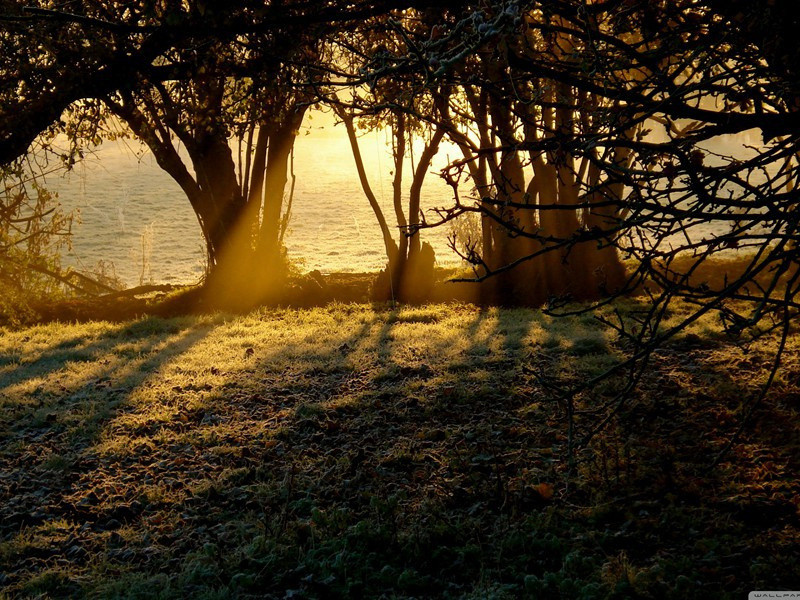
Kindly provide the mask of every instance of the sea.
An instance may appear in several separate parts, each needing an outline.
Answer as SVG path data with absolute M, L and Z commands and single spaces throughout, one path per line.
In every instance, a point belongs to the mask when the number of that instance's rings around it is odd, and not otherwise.
M 151 152 L 132 139 L 103 142 L 68 172 L 52 173 L 45 180 L 46 187 L 57 194 L 62 211 L 74 214 L 71 247 L 62 251 L 62 267 L 114 275 L 126 286 L 154 283 L 195 283 L 203 277 L 206 267 L 203 241 L 198 222 L 185 195 L 171 177 L 158 166 Z M 327 114 L 310 115 L 295 141 L 293 166 L 295 181 L 290 221 L 285 240 L 287 255 L 298 272 L 371 272 L 385 268 L 386 257 L 378 223 L 360 183 L 344 126 L 336 126 Z M 393 165 L 389 132 L 382 130 L 361 133 L 359 144 L 370 184 L 391 227 L 396 222 L 392 200 Z M 435 208 L 452 205 L 453 191 L 438 174 L 449 160 L 460 158 L 456 147 L 443 144 L 428 174 L 422 192 L 422 206 L 430 222 L 436 220 Z M 462 261 L 448 246 L 449 226 L 422 230 L 421 238 L 433 245 L 439 266 L 457 266 Z M 417 159 L 422 145 L 414 145 Z M 406 202 L 410 180 L 405 184 Z M 396 240 L 401 232 L 395 229 Z
M 158 166 L 150 151 L 133 140 L 104 141 L 70 171 L 48 175 L 45 183 L 49 190 L 56 192 L 63 211 L 75 215 L 70 248 L 62 251 L 62 265 L 80 270 L 116 276 L 126 287 L 152 283 L 186 284 L 200 281 L 206 270 L 204 246 L 197 219 L 180 187 Z M 384 246 L 375 216 L 362 189 L 344 126 L 336 125 L 330 114 L 310 113 L 296 139 L 293 164 L 295 183 L 290 223 L 285 241 L 288 258 L 299 272 L 318 270 L 324 273 L 377 271 L 385 266 Z M 370 184 L 390 224 L 395 223 L 392 202 L 392 158 L 389 131 L 362 132 L 359 143 Z M 461 158 L 457 147 L 443 143 L 424 183 L 421 205 L 430 222 L 437 221 L 436 208 L 453 205 L 453 191 L 438 173 L 449 161 Z M 448 245 L 453 229 L 447 225 L 421 231 L 421 238 L 433 246 L 439 266 L 461 266 L 461 259 Z M 752 134 L 737 137 L 723 136 L 713 143 L 715 152 L 734 154 L 752 142 Z M 414 149 L 418 156 L 421 149 L 419 142 Z

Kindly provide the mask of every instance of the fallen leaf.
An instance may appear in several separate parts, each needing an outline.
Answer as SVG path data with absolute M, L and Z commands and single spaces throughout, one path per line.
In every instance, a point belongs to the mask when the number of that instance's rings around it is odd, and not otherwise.
M 554 492 L 554 488 L 552 484 L 548 483 L 540 483 L 535 488 L 538 494 L 545 500 L 549 500 L 553 498 Z

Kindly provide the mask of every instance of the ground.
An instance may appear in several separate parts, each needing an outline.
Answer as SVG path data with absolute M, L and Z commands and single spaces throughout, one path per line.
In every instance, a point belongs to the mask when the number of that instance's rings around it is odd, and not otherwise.
M 574 380 L 597 374 L 620 359 L 619 343 L 589 315 L 555 320 L 535 310 L 482 309 L 457 303 L 398 309 L 364 304 L 334 304 L 314 309 L 261 309 L 245 315 L 219 314 L 76 324 L 51 323 L 0 333 L 0 597 L 251 598 L 743 598 L 750 589 L 800 589 L 800 567 L 796 560 L 800 496 L 797 410 L 800 406 L 800 341 L 795 333 L 779 378 L 739 440 L 716 468 L 709 466 L 735 430 L 769 368 L 770 340 L 742 348 L 724 337 L 709 318 L 658 351 L 638 389 L 605 430 L 577 454 L 574 469 L 567 462 L 564 406 L 541 386 L 540 372 Z M 578 424 L 587 430 L 607 389 L 579 398 Z

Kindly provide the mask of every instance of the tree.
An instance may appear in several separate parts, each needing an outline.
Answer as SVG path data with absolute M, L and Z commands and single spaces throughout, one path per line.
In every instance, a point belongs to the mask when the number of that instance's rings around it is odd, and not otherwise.
M 456 208 L 442 212 L 444 222 L 458 217 L 467 209 L 481 212 L 482 234 L 462 256 L 478 268 L 486 303 L 540 304 L 551 297 L 592 298 L 622 288 L 625 271 L 609 239 L 596 252 L 589 243 L 567 244 L 566 239 L 589 230 L 614 227 L 613 210 L 608 214 L 602 200 L 603 193 L 621 193 L 620 184 L 601 179 L 605 172 L 589 167 L 594 156 L 577 156 L 556 147 L 557 138 L 568 133 L 587 136 L 611 127 L 602 118 L 611 104 L 604 99 L 542 77 L 520 79 L 508 61 L 516 53 L 550 53 L 555 61 L 570 61 L 577 41 L 563 33 L 544 35 L 524 30 L 525 19 L 537 19 L 515 4 L 484 8 L 474 7 L 465 14 L 433 9 L 410 18 L 390 21 L 382 36 L 383 46 L 367 66 L 372 89 L 383 89 L 376 105 L 391 108 L 396 116 L 428 123 L 429 129 L 449 138 L 461 148 L 464 159 L 453 165 L 447 179 L 456 192 Z M 458 183 L 466 172 L 479 204 L 465 209 L 459 197 Z M 578 204 L 581 188 L 592 188 L 591 209 Z M 614 159 L 623 164 L 631 152 L 619 148 Z M 407 97 L 430 98 L 427 107 L 409 102 Z M 396 65 L 386 58 L 387 48 L 399 56 Z M 412 236 L 423 224 L 417 222 L 406 225 Z
M 450 134 L 462 150 L 465 159 L 454 166 L 454 172 L 467 165 L 474 190 L 478 193 L 483 229 L 480 252 L 473 248 L 465 257 L 479 267 L 480 274 L 492 286 L 485 295 L 494 303 L 540 304 L 552 297 L 568 297 L 582 301 L 620 290 L 624 282 L 624 270 L 610 240 L 602 240 L 600 245 L 585 242 L 563 243 L 586 231 L 614 230 L 616 213 L 604 201 L 607 195 L 620 195 L 620 186 L 603 177 L 603 171 L 591 165 L 597 158 L 595 150 L 582 155 L 560 148 L 558 140 L 564 136 L 600 136 L 610 125 L 602 118 L 610 106 L 604 99 L 543 77 L 519 78 L 508 62 L 515 53 L 551 54 L 558 64 L 571 61 L 578 42 L 562 31 L 543 36 L 526 29 L 474 54 L 459 71 L 462 100 L 450 108 L 459 121 L 449 120 Z M 518 12 L 506 10 L 496 15 L 471 19 L 476 34 L 522 20 Z M 612 160 L 624 165 L 630 152 L 616 148 Z M 525 19 L 539 18 L 533 13 Z M 488 277 L 499 270 L 498 277 Z
M 387 128 L 392 141 L 392 199 L 396 226 L 399 232 L 399 245 L 394 239 L 367 177 L 359 147 L 353 110 L 355 103 L 350 108 L 337 105 L 334 110 L 346 128 L 361 185 L 375 213 L 381 229 L 388 261 L 385 277 L 381 277 L 376 284 L 378 297 L 397 299 L 402 301 L 421 302 L 430 297 L 433 284 L 434 254 L 431 246 L 421 241 L 418 227 L 422 216 L 421 199 L 423 185 L 444 135 L 444 130 L 441 126 L 434 129 L 428 128 L 413 115 L 420 109 L 407 110 L 396 108 L 386 108 L 359 119 L 361 126 L 367 129 Z M 412 173 L 409 189 L 405 189 L 405 167 L 409 160 Z M 413 153 L 415 138 L 421 142 L 416 161 Z M 366 103 L 382 104 L 380 99 Z M 373 89 L 372 93 L 380 97 L 380 92 Z M 424 102 L 416 97 L 415 103 Z
M 248 303 L 275 292 L 284 276 L 285 262 L 282 253 L 282 240 L 289 214 L 284 209 L 284 196 L 289 160 L 296 135 L 311 98 L 295 87 L 296 81 L 307 78 L 301 67 L 287 67 L 288 60 L 300 65 L 308 64 L 308 53 L 313 52 L 313 40 L 305 44 L 298 35 L 291 35 L 292 42 L 273 43 L 269 46 L 274 52 L 279 44 L 284 50 L 283 57 L 269 56 L 270 66 L 253 66 L 265 60 L 255 40 L 239 40 L 245 51 L 212 45 L 200 56 L 175 56 L 175 62 L 197 62 L 197 74 L 189 79 L 148 84 L 145 79 L 135 92 L 119 92 L 102 100 L 153 153 L 158 163 L 182 187 L 197 216 L 206 242 L 213 292 Z M 253 76 L 234 78 L 229 74 L 244 67 Z M 188 155 L 188 165 L 176 146 L 177 141 Z
M 287 165 L 296 132 L 309 102 L 308 95 L 297 91 L 294 84 L 311 80 L 303 65 L 312 64 L 317 28 L 278 6 L 258 10 L 243 1 L 232 14 L 216 4 L 194 3 L 183 8 L 159 8 L 143 3 L 129 5 L 123 13 L 104 5 L 81 6 L 79 14 L 30 9 L 15 15 L 13 28 L 1 39 L 8 48 L 32 43 L 39 53 L 5 67 L 4 109 L 22 108 L 34 114 L 37 130 L 57 112 L 61 119 L 50 126 L 69 134 L 73 145 L 68 162 L 85 139 L 97 144 L 105 136 L 133 135 L 149 147 L 158 162 L 180 185 L 196 213 L 205 241 L 214 283 L 222 290 L 238 288 L 246 279 L 252 300 L 266 293 L 271 285 L 280 282 L 283 262 L 280 249 L 285 222 L 282 211 Z M 89 70 L 117 69 L 120 53 L 129 64 L 122 79 L 95 82 Z M 25 105 L 27 89 L 36 92 L 34 85 L 44 86 L 44 96 L 60 93 L 48 100 L 51 111 Z M 18 149 L 31 135 L 4 134 Z M 236 162 L 228 141 L 238 135 L 240 154 Z M 278 17 L 265 31 L 259 31 L 260 18 Z M 177 142 L 188 155 L 188 165 L 176 146 Z M 116 121 L 109 118 L 108 111 L 127 129 L 120 131 Z M 38 32 L 39 23 L 54 42 Z M 56 74 L 49 74 L 50 64 L 59 66 Z M 71 66 L 79 74 L 73 86 Z
M 371 71 L 371 63 L 400 52 L 412 51 L 419 39 L 429 36 L 430 19 L 443 11 L 435 9 L 398 11 L 377 17 L 353 32 L 347 31 L 332 38 L 331 43 L 336 50 L 331 58 L 346 76 L 343 80 L 351 96 L 347 102 L 342 99 L 344 94 L 329 94 L 326 100 L 346 129 L 360 182 L 381 230 L 388 263 L 373 287 L 377 298 L 419 302 L 430 298 L 433 286 L 435 257 L 432 246 L 421 241 L 419 226 L 424 217 L 421 205 L 423 185 L 445 134 L 444 127 L 433 118 L 446 102 L 444 89 L 431 90 L 417 84 L 416 75 L 379 80 L 363 79 L 360 74 Z M 365 170 L 358 141 L 357 128 L 370 131 L 385 130 L 391 139 L 392 153 L 392 201 L 394 224 L 391 229 L 377 200 Z M 397 241 L 391 233 L 394 227 L 400 233 Z M 404 29 L 395 23 L 404 23 Z
M 3 142 L 2 162 L 20 155 L 41 131 L 86 131 L 74 123 L 89 124 L 92 144 L 108 133 L 105 106 L 153 151 L 158 162 L 183 188 L 198 217 L 214 275 L 210 280 L 219 292 L 241 300 L 241 289 L 248 289 L 252 300 L 261 296 L 281 277 L 281 240 L 287 220 L 282 211 L 287 166 L 296 130 L 326 74 L 319 41 L 327 31 L 353 28 L 369 18 L 406 3 L 387 1 L 325 4 L 294 2 L 224 4 L 214 1 L 164 6 L 143 2 L 127 4 L 124 11 L 109 3 L 79 3 L 71 12 L 45 7 L 22 7 L 15 1 L 0 6 L 0 21 L 9 25 L 0 36 L 0 111 L 0 115 L 23 114 L 26 127 L 10 127 L 10 119 L 0 120 L 0 138 Z M 228 141 L 236 136 L 240 154 L 235 161 Z M 79 150 L 81 136 L 75 136 L 68 163 Z M 191 170 L 177 150 L 176 141 L 186 150 Z M 33 49 L 27 57 L 20 51 L 28 45 Z
M 765 333 L 779 332 L 772 371 L 745 413 L 757 406 L 776 373 L 798 306 L 798 193 L 800 125 L 795 64 L 788 60 L 797 53 L 780 18 L 793 18 L 787 3 L 658 2 L 561 0 L 556 2 L 492 3 L 471 5 L 438 37 L 375 68 L 372 78 L 390 77 L 413 69 L 429 76 L 431 86 L 456 85 L 464 94 L 453 94 L 447 130 L 466 157 L 453 165 L 448 178 L 456 187 L 466 172 L 479 196 L 473 205 L 462 199 L 440 211 L 443 223 L 465 212 L 479 212 L 485 224 L 481 250 L 465 254 L 476 265 L 478 281 L 495 280 L 500 300 L 545 302 L 552 315 L 588 311 L 622 294 L 644 290 L 649 299 L 640 312 L 605 323 L 617 332 L 626 357 L 602 376 L 560 385 L 570 421 L 570 447 L 584 444 L 631 400 L 631 392 L 656 348 L 709 312 L 716 312 L 730 335 L 745 342 Z M 585 406 L 597 407 L 575 422 L 575 399 L 591 396 L 599 380 L 624 374 L 614 400 L 588 399 Z M 720 136 L 733 136 L 760 131 L 761 143 L 727 152 L 718 147 Z M 664 320 L 677 299 L 696 308 L 667 328 Z M 567 301 L 600 295 L 598 303 L 575 307 Z M 618 257 L 626 257 L 627 272 L 623 272 Z M 723 270 L 718 278 L 708 276 L 712 269 Z M 464 126 L 474 116 L 474 130 Z

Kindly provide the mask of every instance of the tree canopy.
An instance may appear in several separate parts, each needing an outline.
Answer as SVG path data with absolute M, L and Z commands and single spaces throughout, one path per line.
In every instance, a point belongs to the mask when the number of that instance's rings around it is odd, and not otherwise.
M 8 3 L 3 7 L 1 111 L 24 116 L 21 128 L 2 118 L 3 160 L 14 159 L 46 129 L 69 128 L 76 138 L 93 140 L 108 109 L 153 150 L 160 163 L 182 186 L 200 219 L 212 262 L 238 226 L 275 246 L 280 237 L 286 168 L 292 137 L 307 107 L 322 99 L 340 105 L 346 89 L 361 90 L 341 115 L 357 112 L 396 126 L 410 118 L 458 145 L 463 154 L 443 175 L 454 190 L 455 204 L 439 207 L 439 218 L 424 218 L 415 199 L 398 222 L 412 241 L 417 230 L 479 212 L 482 232 L 462 253 L 485 286 L 484 301 L 557 305 L 561 300 L 594 299 L 645 288 L 654 294 L 654 308 L 680 296 L 721 313 L 734 332 L 794 305 L 798 110 L 791 9 L 787 2 L 733 3 L 706 1 L 659 2 L 562 0 L 557 2 L 455 2 L 434 8 L 399 2 L 250 4 L 131 5 L 121 12 L 108 4 L 82 4 L 73 12 Z M 745 271 L 713 287 L 697 276 L 707 260 L 751 250 Z M 187 147 L 196 180 L 178 157 L 173 140 Z M 750 302 L 753 312 L 732 308 L 728 300 Z M 203 163 L 227 166 L 208 178 Z M 237 138 L 245 150 L 234 158 L 230 139 Z
M 774 376 L 797 309 L 798 277 L 798 97 L 791 24 L 797 20 L 788 3 L 647 2 L 628 1 L 477 4 L 430 27 L 428 36 L 420 36 L 416 24 L 397 33 L 406 51 L 374 55 L 369 75 L 377 82 L 415 73 L 417 87 L 451 89 L 447 111 L 417 115 L 444 126 L 464 155 L 443 174 L 454 188 L 455 204 L 439 208 L 439 219 L 409 228 L 436 226 L 470 212 L 481 214 L 483 234 L 462 256 L 475 266 L 475 279 L 488 283 L 491 302 L 546 304 L 553 315 L 592 310 L 597 303 L 575 309 L 572 299 L 597 299 L 601 305 L 622 294 L 645 291 L 650 301 L 635 318 L 604 319 L 628 346 L 626 358 L 598 378 L 559 387 L 570 406 L 577 394 L 590 394 L 600 378 L 625 375 L 614 401 L 604 403 L 576 442 L 585 443 L 629 399 L 631 390 L 646 369 L 653 350 L 709 312 L 716 312 L 729 334 L 745 343 L 769 331 L 781 331 L 772 371 Z M 676 298 L 697 307 L 675 323 L 666 324 Z

